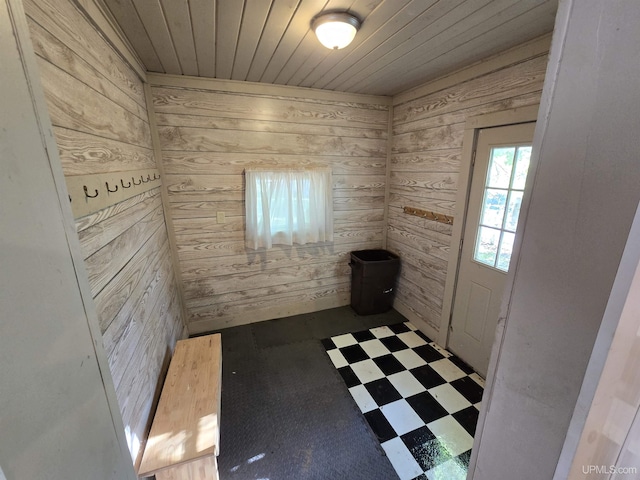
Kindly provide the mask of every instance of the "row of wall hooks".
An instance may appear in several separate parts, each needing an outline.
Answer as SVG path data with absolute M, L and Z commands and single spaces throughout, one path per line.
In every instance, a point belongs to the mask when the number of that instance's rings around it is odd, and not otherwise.
M 406 214 L 412 215 L 442 223 L 450 225 L 453 225 L 454 217 L 452 216 L 434 212 L 432 211 L 419 209 L 417 208 L 404 206 L 402 211 Z
M 130 198 L 143 194 L 150 190 L 160 187 L 161 181 L 160 172 L 156 169 L 148 168 L 144 169 L 83 175 L 70 175 L 65 177 L 71 209 L 76 219 L 119 203 Z
M 131 177 L 131 181 L 127 181 L 126 186 L 123 179 L 120 179 L 120 184 L 124 190 L 133 186 L 138 186 L 144 183 L 160 179 L 160 175 L 154 173 L 152 178 L 150 174 L 148 174 L 146 180 L 143 175 L 140 176 L 140 180 L 136 182 L 136 177 Z M 99 191 L 95 188 L 93 193 L 90 193 L 88 187 L 85 185 L 83 185 L 83 190 L 86 198 L 95 198 L 99 196 Z M 120 185 L 114 184 L 110 187 L 108 180 L 105 184 L 106 189 L 108 193 L 114 193 L 118 191 Z M 69 196 L 69 200 L 72 201 L 71 196 Z

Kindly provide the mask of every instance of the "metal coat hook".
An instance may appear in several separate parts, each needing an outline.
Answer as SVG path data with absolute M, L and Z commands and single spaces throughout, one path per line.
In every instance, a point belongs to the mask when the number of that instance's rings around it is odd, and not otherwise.
M 161 178 L 160 175 L 156 175 L 156 174 L 154 171 L 154 176 L 153 180 L 156 180 Z
M 108 182 L 105 182 L 106 188 L 108 192 L 113 193 L 114 193 L 118 191 L 118 187 L 119 186 L 115 185 L 115 189 L 113 190 L 110 189 Z
M 146 183 L 150 180 L 144 180 L 144 176 L 142 174 L 141 176 L 141 181 L 142 183 Z
M 89 194 L 86 184 L 85 186 L 84 184 L 83 188 L 85 195 L 88 198 L 94 198 L 98 196 L 99 194 L 98 190 L 96 188 L 94 196 Z
M 140 182 L 136 183 L 134 177 L 132 177 L 132 181 L 135 186 L 136 184 L 136 186 L 141 184 L 142 182 L 142 180 Z M 142 179 L 142 177 L 140 178 Z
M 130 188 L 131 186 L 131 182 L 128 182 L 128 185 L 124 185 L 122 178 L 121 180 L 121 184 L 123 188 Z
M 151 176 L 149 173 L 147 177 L 147 182 L 152 180 L 151 177 Z

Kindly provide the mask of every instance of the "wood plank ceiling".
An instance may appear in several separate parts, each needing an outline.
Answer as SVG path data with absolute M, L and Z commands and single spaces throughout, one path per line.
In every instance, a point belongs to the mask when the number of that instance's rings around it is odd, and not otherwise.
M 393 95 L 553 30 L 557 0 L 103 0 L 136 51 L 148 71 L 154 72 L 299 86 L 366 94 Z M 330 51 L 319 43 L 310 27 L 311 20 L 321 11 L 349 11 L 364 22 L 353 43 L 342 50 Z

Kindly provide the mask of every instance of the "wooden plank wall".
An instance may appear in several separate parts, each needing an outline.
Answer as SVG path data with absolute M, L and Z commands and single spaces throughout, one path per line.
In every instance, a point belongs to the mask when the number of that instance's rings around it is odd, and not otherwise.
M 383 233 L 389 100 L 385 98 L 348 95 L 287 87 L 258 86 L 254 84 L 180 77 L 149 75 L 160 142 L 166 182 L 188 312 L 189 331 L 193 333 L 344 305 L 350 302 L 350 250 L 382 247 Z M 244 245 L 244 167 L 253 166 L 328 166 L 333 170 L 335 242 L 302 246 L 276 246 L 269 250 L 249 250 Z M 226 223 L 216 223 L 216 212 L 225 212 Z
M 167 357 L 178 339 L 185 335 L 180 303 L 172 266 L 159 187 L 77 220 L 77 228 L 125 428 L 134 462 L 139 452 L 139 440 L 145 438 L 150 412 L 159 380 L 163 376 Z M 89 20 L 72 0 L 25 0 L 25 7 L 65 177 L 156 168 L 152 147 L 147 108 L 141 79 Z
M 452 226 L 403 213 L 404 205 L 454 216 L 461 157 L 463 133 L 466 119 L 473 116 L 539 104 L 546 69 L 549 38 L 543 38 L 536 43 L 511 51 L 445 79 L 441 79 L 416 90 L 394 97 L 388 212 L 387 248 L 400 255 L 403 263 L 394 307 L 433 338 L 438 338 L 437 331 L 449 321 L 441 318 L 449 255 L 458 253 L 451 251 Z

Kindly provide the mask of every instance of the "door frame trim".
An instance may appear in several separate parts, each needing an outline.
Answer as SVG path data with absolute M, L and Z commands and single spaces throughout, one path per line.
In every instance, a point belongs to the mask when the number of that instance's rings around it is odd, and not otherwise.
M 444 291 L 442 312 L 440 322 L 441 327 L 438 333 L 437 344 L 447 347 L 448 343 L 452 312 L 458 275 L 461 250 L 459 247 L 463 237 L 472 175 L 472 158 L 477 142 L 478 130 L 485 128 L 505 126 L 536 121 L 540 104 L 530 106 L 516 108 L 499 112 L 468 117 L 465 124 L 459 176 L 451 244 Z M 510 291 L 513 279 L 508 276 L 504 291 Z M 526 215 L 526 211 L 521 211 L 520 223 Z

